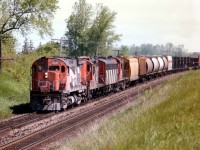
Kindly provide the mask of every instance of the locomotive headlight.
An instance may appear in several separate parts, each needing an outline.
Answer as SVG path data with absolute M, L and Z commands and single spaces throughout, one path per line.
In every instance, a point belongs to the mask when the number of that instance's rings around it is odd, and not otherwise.
M 48 78 L 48 74 L 49 73 L 45 72 L 45 78 Z

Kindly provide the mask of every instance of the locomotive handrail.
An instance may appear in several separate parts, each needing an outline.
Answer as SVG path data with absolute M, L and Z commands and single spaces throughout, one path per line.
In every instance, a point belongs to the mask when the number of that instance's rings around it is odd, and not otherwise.
M 104 75 L 101 75 L 100 74 L 99 79 L 102 80 L 105 84 L 104 76 L 105 76 L 106 79 L 106 76 Z
M 82 80 L 88 81 L 86 79 L 88 75 L 89 75 L 91 71 L 87 73 L 85 77 L 80 77 L 84 79 Z

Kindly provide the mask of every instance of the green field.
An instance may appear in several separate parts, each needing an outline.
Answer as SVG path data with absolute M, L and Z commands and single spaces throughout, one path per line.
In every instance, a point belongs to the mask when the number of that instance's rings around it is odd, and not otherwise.
M 94 123 L 93 127 L 84 131 L 80 131 L 79 136 L 74 139 L 70 140 L 58 147 L 53 149 L 74 149 L 72 150 L 82 149 L 86 150 L 91 149 L 109 150 L 150 149 L 156 150 L 167 149 L 185 149 L 189 150 L 194 149 L 200 149 L 200 81 L 200 71 L 191 71 L 186 75 L 172 79 L 161 85 L 153 89 L 145 91 L 143 96 L 140 97 L 140 103 L 129 107 L 129 108 L 115 115 L 100 122 Z

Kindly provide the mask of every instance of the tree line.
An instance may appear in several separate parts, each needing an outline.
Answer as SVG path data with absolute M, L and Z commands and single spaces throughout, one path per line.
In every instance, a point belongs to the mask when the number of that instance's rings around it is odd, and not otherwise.
M 135 53 L 136 55 L 137 52 L 142 54 L 143 55 L 167 55 L 178 56 L 182 56 L 187 55 L 187 49 L 184 48 L 184 45 L 174 45 L 171 43 L 166 43 L 165 45 L 163 44 L 158 44 L 154 45 L 152 44 L 143 44 L 139 47 L 138 47 L 134 45 L 131 48 L 132 53 Z

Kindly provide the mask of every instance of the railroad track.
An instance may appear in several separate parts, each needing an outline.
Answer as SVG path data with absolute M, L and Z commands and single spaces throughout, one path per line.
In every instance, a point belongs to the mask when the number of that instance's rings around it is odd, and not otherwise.
M 79 111 L 75 111 L 75 109 L 65 112 L 62 114 L 57 114 L 59 115 L 58 120 L 39 129 L 29 133 L 30 134 L 20 133 L 25 136 L 21 136 L 15 137 L 11 140 L 6 142 L 1 141 L 0 145 L 0 149 L 33 149 L 38 148 L 37 146 L 46 142 L 50 141 L 56 137 L 59 136 L 66 135 L 70 135 L 71 132 L 77 128 L 81 127 L 95 119 L 105 115 L 112 111 L 113 111 L 120 107 L 125 105 L 126 103 L 134 101 L 136 96 L 140 93 L 145 89 L 155 86 L 161 83 L 169 77 L 166 76 L 162 78 L 160 78 L 157 80 L 148 82 L 145 84 L 140 85 L 112 95 L 101 99 L 101 100 L 93 102 L 88 104 L 89 106 L 85 105 L 81 108 L 75 108 Z M 177 74 L 173 75 L 169 75 L 172 77 L 173 76 L 179 75 Z M 4 141 L 7 138 L 5 137 Z M 43 125 L 45 124 L 40 124 Z
M 15 129 L 20 128 L 34 122 L 38 121 L 42 119 L 47 118 L 53 115 L 53 113 L 44 114 L 40 114 L 33 113 L 29 114 L 26 114 L 19 117 L 14 118 L 8 121 L 1 122 L 0 125 L 0 138 L 1 140 L 1 136 L 2 136 L 11 130 Z

